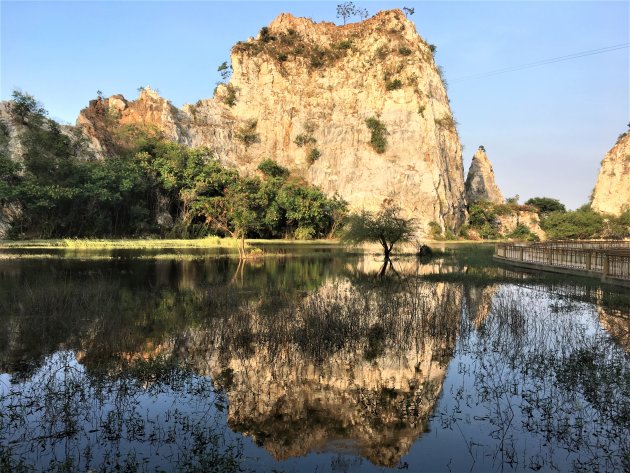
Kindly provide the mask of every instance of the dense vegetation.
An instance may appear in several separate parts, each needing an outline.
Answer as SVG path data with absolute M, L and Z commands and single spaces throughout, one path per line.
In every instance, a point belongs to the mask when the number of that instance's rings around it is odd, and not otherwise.
M 525 225 L 520 223 L 508 234 L 501 234 L 500 217 L 514 214 L 519 211 L 525 211 L 536 212 L 540 219 L 540 227 L 545 232 L 548 239 L 554 240 L 577 239 L 621 239 L 630 237 L 630 211 L 626 211 L 618 216 L 595 213 L 588 203 L 574 211 L 567 211 L 565 206 L 559 200 L 546 197 L 535 197 L 526 201 L 525 205 L 519 205 L 514 197 L 506 204 L 496 204 L 488 202 L 481 202 L 470 204 L 468 208 L 469 216 L 468 226 L 463 228 L 459 236 L 467 237 L 468 229 L 474 230 L 481 239 L 495 239 L 506 238 L 510 239 L 534 241 L 539 238 Z M 435 232 L 440 233 L 441 228 L 437 228 Z
M 260 164 L 257 176 L 240 176 L 236 170 L 225 167 L 206 148 L 192 149 L 164 140 L 160 133 L 153 130 L 124 127 L 112 131 L 112 136 L 121 137 L 114 155 L 102 160 L 91 158 L 80 135 L 67 134 L 58 124 L 46 116 L 46 111 L 29 95 L 16 92 L 10 108 L 10 120 L 21 129 L 20 139 L 24 158 L 19 162 L 10 159 L 8 149 L 10 123 L 3 123 L 0 129 L 0 205 L 20 208 L 19 216 L 13 221 L 12 236 L 16 238 L 29 237 L 47 238 L 68 236 L 79 237 L 132 236 L 152 234 L 179 237 L 194 237 L 212 234 L 242 238 L 246 236 L 263 238 L 292 237 L 303 239 L 329 236 L 338 228 L 346 213 L 347 203 L 337 198 L 328 198 L 317 188 L 307 184 L 273 161 L 267 160 Z
M 482 201 L 475 203 L 469 205 L 469 228 L 475 231 L 481 239 L 498 239 L 503 237 L 516 240 L 537 241 L 539 237 L 531 231 L 524 223 L 519 222 L 513 230 L 506 234 L 501 233 L 500 217 L 505 216 L 514 215 L 521 211 L 536 211 L 535 207 L 528 205 L 520 205 L 515 202 L 511 202 L 503 204 L 497 204 Z M 468 230 L 466 227 L 463 231 L 468 234 Z
M 626 238 L 630 237 L 630 211 L 626 211 L 619 216 L 603 215 L 597 213 L 592 210 L 589 205 L 585 205 L 574 211 L 569 211 L 565 212 L 559 211 L 552 212 L 544 216 L 541 220 L 541 226 L 545 231 L 550 239 L 592 239 L 596 238 L 617 239 Z

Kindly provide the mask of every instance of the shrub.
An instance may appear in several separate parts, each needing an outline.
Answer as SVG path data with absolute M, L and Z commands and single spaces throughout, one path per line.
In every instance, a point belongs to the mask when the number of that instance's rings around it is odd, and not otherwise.
M 269 28 L 266 26 L 260 29 L 260 40 L 265 43 L 267 43 L 276 39 L 275 37 L 271 35 Z
M 437 71 L 443 84 L 445 89 L 448 90 L 448 83 L 445 77 L 445 73 L 442 67 L 443 66 L 438 66 L 437 69 Z
M 385 125 L 379 120 L 375 117 L 371 117 L 366 120 L 366 125 L 371 131 L 371 138 L 370 143 L 373 148 L 377 153 L 381 154 L 385 152 L 387 145 L 387 138 L 386 140 L 387 131 Z
M 389 55 L 389 49 L 384 44 L 377 49 L 375 54 L 376 58 L 383 60 Z
M 313 144 L 314 144 L 318 141 L 309 133 L 300 133 L 302 134 L 298 134 L 294 140 L 294 142 L 298 147 L 302 147 L 306 145 Z
M 310 63 L 311 67 L 316 68 L 322 68 L 326 63 L 327 55 L 326 51 L 315 47 L 311 53 L 310 58 Z
M 426 108 L 425 105 L 420 105 L 418 109 L 418 113 L 424 118 L 424 112 Z
M 462 238 L 467 239 L 469 238 L 469 226 L 465 224 L 461 226 L 458 231 L 458 236 Z
M 307 240 L 312 239 L 314 238 L 316 233 L 314 229 L 311 227 L 299 227 L 295 230 L 294 234 L 294 238 L 297 240 Z
M 439 127 L 452 132 L 456 132 L 456 129 L 457 123 L 452 117 L 447 115 L 443 117 L 435 119 L 435 124 Z
M 321 152 L 316 148 L 314 148 L 309 152 L 308 159 L 310 164 L 312 164 L 321 156 Z
M 604 223 L 602 237 L 609 239 L 621 239 L 630 237 L 630 211 L 627 210 L 617 217 L 610 216 L 604 220 Z
M 257 123 L 257 119 L 249 119 L 243 127 L 240 128 L 237 134 L 237 138 L 242 142 L 248 147 L 252 144 L 257 143 L 260 141 L 259 135 L 256 131 Z
M 440 224 L 434 221 L 432 221 L 428 224 L 429 230 L 429 237 L 435 240 L 438 240 L 442 238 L 442 228 Z
M 230 107 L 233 107 L 236 103 L 236 89 L 232 84 L 228 84 L 226 87 L 226 93 L 223 99 L 223 102 Z
M 436 45 L 432 44 L 429 44 L 428 46 L 432 54 L 436 54 L 435 53 L 437 49 Z
M 531 231 L 528 227 L 521 223 L 519 223 L 514 229 L 514 230 L 505 236 L 508 238 L 517 240 L 530 241 L 539 241 L 539 237 Z
M 280 178 L 284 178 L 288 177 L 289 173 L 288 169 L 280 165 L 275 161 L 271 159 L 265 159 L 259 164 L 258 168 L 265 176 L 269 177 Z
M 476 229 L 481 239 L 499 239 L 500 235 L 496 227 L 488 223 L 486 223 L 480 227 L 476 228 Z
M 399 53 L 404 56 L 408 56 L 412 54 L 412 50 L 409 48 L 404 46 L 399 48 Z
M 495 207 L 488 202 L 477 202 L 469 205 L 469 225 L 478 232 L 480 237 L 486 239 L 491 238 L 493 239 L 499 237 L 498 228 L 497 213 Z
M 333 48 L 341 50 L 347 50 L 351 48 L 352 46 L 352 41 L 348 40 L 344 40 L 334 45 Z
M 457 237 L 452 230 L 448 229 L 446 229 L 444 233 L 444 236 L 445 240 L 454 241 L 452 240 L 457 240 Z
M 402 82 L 398 79 L 393 79 L 395 80 L 387 80 L 385 84 L 386 91 L 390 91 L 394 90 L 399 89 L 403 86 Z

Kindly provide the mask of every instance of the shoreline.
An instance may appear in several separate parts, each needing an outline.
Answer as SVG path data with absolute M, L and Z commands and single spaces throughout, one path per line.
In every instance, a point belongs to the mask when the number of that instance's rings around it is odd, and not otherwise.
M 133 239 L 129 238 L 111 239 L 73 239 L 69 238 L 59 239 L 7 240 L 0 240 L 0 250 L 9 249 L 82 249 L 86 250 L 119 249 L 185 249 L 237 248 L 238 242 L 232 238 L 208 237 L 197 239 L 157 239 L 143 238 Z M 346 244 L 337 239 L 297 240 L 287 239 L 246 239 L 246 245 L 250 246 L 263 245 L 286 245 L 307 246 L 312 245 L 353 247 L 353 245 Z M 425 239 L 423 243 L 436 246 L 446 245 L 477 244 L 494 244 L 504 240 L 458 240 L 448 241 Z M 409 244 L 401 244 L 400 248 L 406 250 Z M 373 245 L 357 245 L 368 248 Z

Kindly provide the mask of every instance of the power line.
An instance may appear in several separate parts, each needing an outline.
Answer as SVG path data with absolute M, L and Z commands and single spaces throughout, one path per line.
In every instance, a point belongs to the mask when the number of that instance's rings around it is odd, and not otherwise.
M 630 43 L 623 43 L 619 44 L 581 52 L 556 57 L 525 64 L 512 66 L 483 73 L 474 74 L 453 79 L 448 81 L 451 83 L 472 79 L 487 77 L 491 76 L 545 65 L 598 54 L 624 49 L 629 47 Z

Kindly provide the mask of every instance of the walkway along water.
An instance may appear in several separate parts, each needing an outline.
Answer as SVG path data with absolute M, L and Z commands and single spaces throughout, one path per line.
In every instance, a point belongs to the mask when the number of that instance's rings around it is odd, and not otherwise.
M 495 246 L 494 258 L 516 266 L 534 269 L 602 278 L 602 282 L 630 287 L 630 241 L 613 240 L 609 241 L 559 241 L 535 243 L 500 243 Z

